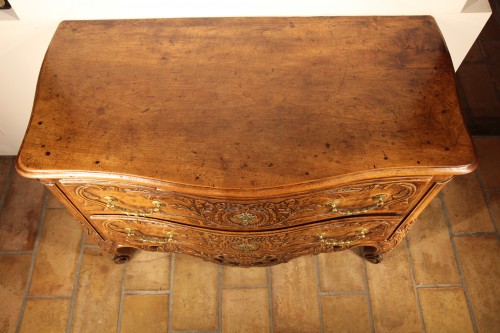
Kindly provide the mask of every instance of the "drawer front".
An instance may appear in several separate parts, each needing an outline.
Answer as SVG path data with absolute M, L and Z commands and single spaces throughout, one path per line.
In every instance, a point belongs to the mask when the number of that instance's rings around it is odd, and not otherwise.
M 92 222 L 105 239 L 111 240 L 117 244 L 153 251 L 164 251 L 191 254 L 215 262 L 228 265 L 249 266 L 265 266 L 286 262 L 291 259 L 307 254 L 314 254 L 341 250 L 355 246 L 364 245 L 387 239 L 395 229 L 401 220 L 396 218 L 380 219 L 352 218 L 328 221 L 274 231 L 234 232 L 218 231 L 196 227 L 188 226 L 166 221 L 147 218 L 108 216 L 93 216 Z
M 152 187 L 99 182 L 89 183 L 63 183 L 63 189 L 73 202 L 80 203 L 82 210 L 89 217 L 96 214 L 119 214 L 140 217 L 151 217 L 222 230 L 267 230 L 288 227 L 323 220 L 351 216 L 404 215 L 417 201 L 429 186 L 431 178 L 408 179 L 408 178 L 348 184 L 325 190 L 285 197 L 262 199 L 235 199 L 194 196 L 165 191 Z

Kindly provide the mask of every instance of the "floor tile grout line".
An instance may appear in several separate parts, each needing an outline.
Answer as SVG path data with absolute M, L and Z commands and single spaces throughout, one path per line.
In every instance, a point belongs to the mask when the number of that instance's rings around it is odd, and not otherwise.
M 121 284 L 120 296 L 118 310 L 116 333 L 120 333 L 121 331 L 121 326 L 123 315 L 123 311 L 125 299 L 125 289 L 126 269 L 127 265 L 123 265 L 122 269 Z
M 71 296 L 61 296 L 43 295 L 34 295 L 32 296 L 27 296 L 27 299 L 71 299 Z
M 14 158 L 11 162 L 10 160 L 10 166 L 9 164 L 7 175 L 5 179 L 5 182 L 2 189 L 0 190 L 2 191 L 0 195 L 0 212 L 2 211 L 5 199 L 7 196 L 9 188 L 10 188 L 12 176 L 15 171 L 14 170 L 15 168 L 13 167 L 14 163 L 13 164 Z
M 206 330 L 178 330 L 170 332 L 173 333 L 218 333 L 218 331 L 217 330 L 213 331 L 215 330 L 204 331 Z
M 47 207 L 47 210 L 67 210 L 68 208 L 64 206 L 60 206 L 62 207 Z M 57 200 L 59 200 L 58 198 Z
M 273 303 L 272 299 L 273 295 L 272 282 L 272 272 L 271 267 L 266 267 L 267 273 L 267 277 L 268 301 L 269 329 L 269 333 L 273 333 L 274 329 L 273 307 Z
M 126 295 L 161 295 L 159 296 L 166 295 L 170 295 L 170 291 L 168 290 L 125 290 L 124 293 Z
M 495 231 L 498 240 L 500 241 L 500 234 L 498 228 L 497 230 L 497 225 L 495 217 L 492 211 L 486 186 L 482 175 L 479 169 L 479 167 L 477 171 L 476 169 L 476 177 L 479 183 L 480 187 L 482 191 L 483 199 L 486 205 L 490 219 L 491 223 L 493 224 L 493 228 Z
M 173 322 L 172 313 L 173 307 L 174 285 L 174 278 L 175 264 L 175 260 L 176 254 L 174 253 L 173 252 L 170 258 L 170 271 L 169 292 L 168 313 L 168 321 L 167 332 L 169 333 L 173 333 Z
M 453 235 L 452 228 L 449 215 L 447 206 L 441 192 L 437 196 L 441 202 L 442 207 L 442 211 L 447 225 L 453 252 L 459 275 L 459 277 L 464 293 L 466 301 L 467 306 L 472 324 L 474 332 L 477 333 L 478 331 L 473 308 L 471 303 L 470 296 L 463 274 L 463 270 L 459 259 L 458 252 L 456 248 L 455 240 Z
M 317 299 L 319 312 L 320 324 L 320 333 L 324 333 L 324 320 L 323 316 L 322 299 L 322 294 L 321 296 L 322 291 L 320 285 L 320 279 L 319 262 L 318 255 L 314 256 L 314 264 L 316 276 L 317 294 Z
M 410 269 L 410 273 L 414 291 L 416 304 L 417 306 L 417 310 L 419 318 L 421 324 L 422 332 L 426 333 L 427 332 L 423 315 L 422 310 L 419 293 L 418 290 L 415 276 L 415 272 L 413 260 L 411 254 L 408 237 L 404 239 Z
M 322 296 L 349 296 L 362 295 L 366 295 L 369 293 L 366 291 L 353 291 L 351 292 L 320 292 L 319 295 Z
M 367 260 L 363 257 L 362 263 L 363 271 L 363 280 L 365 287 L 367 298 L 367 303 L 368 311 L 370 326 L 371 333 L 375 333 L 375 326 L 374 322 L 372 305 L 370 291 L 368 280 L 368 276 L 366 264 Z M 362 254 L 363 249 L 362 247 L 357 250 L 361 252 Z
M 0 251 L 0 255 L 10 255 L 27 254 L 33 254 L 33 251 L 28 251 L 16 250 L 10 251 L 6 250 L 8 251 Z
M 489 192 L 486 186 L 482 175 L 479 169 L 476 172 L 477 176 L 483 196 L 483 198 L 487 207 L 490 218 L 498 240 L 500 243 L 500 231 L 499 229 L 498 231 L 496 218 L 491 208 L 491 204 L 489 198 Z M 499 193 L 497 192 L 492 192 L 495 193 Z
M 456 232 L 458 233 L 453 233 L 451 234 L 455 237 L 479 237 L 492 236 L 496 237 L 497 236 L 497 232 Z
M 268 288 L 268 286 L 266 285 L 257 285 L 255 286 L 222 286 L 223 291 L 224 290 L 229 289 L 261 289 Z
M 45 225 L 46 211 L 47 202 L 48 198 L 46 189 L 45 188 L 42 195 L 43 201 L 42 210 L 40 216 L 40 223 L 38 228 L 31 259 L 30 268 L 28 274 L 26 285 L 23 295 L 20 310 L 18 314 L 18 318 L 16 328 L 16 332 L 20 331 L 28 297 L 35 265 L 39 247 L 43 231 Z
M 76 300 L 77 292 L 78 294 L 78 287 L 80 276 L 81 266 L 82 266 L 84 247 L 85 233 L 83 230 L 81 233 L 79 253 L 77 263 L 77 267 L 73 283 L 73 287 L 70 305 L 68 312 L 68 317 L 66 329 L 66 333 L 70 333 L 72 325 Z
M 495 233 L 499 241 L 500 241 L 500 230 L 498 230 L 497 225 L 499 225 L 500 223 L 497 224 L 497 218 L 494 213 L 493 215 L 493 210 L 491 209 L 491 205 L 490 201 L 489 196 L 485 194 L 485 200 L 493 226 L 495 230 Z M 500 217 L 498 217 L 499 218 L 500 220 Z
M 223 298 L 222 291 L 223 293 L 222 280 L 223 268 L 221 265 L 217 265 L 218 271 L 217 269 L 218 277 L 218 332 L 221 333 L 222 331 L 222 323 L 223 325 L 222 318 L 223 317 L 222 310 L 222 296 Z
M 418 289 L 436 289 L 455 288 L 462 288 L 462 284 L 417 284 L 416 287 Z

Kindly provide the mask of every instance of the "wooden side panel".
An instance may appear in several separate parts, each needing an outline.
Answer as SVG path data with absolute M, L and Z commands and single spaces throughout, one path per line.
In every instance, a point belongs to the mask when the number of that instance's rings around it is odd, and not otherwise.
M 49 180 L 44 180 L 40 182 L 42 182 L 51 192 L 56 198 L 62 202 L 71 214 L 75 217 L 82 227 L 82 228 L 86 233 L 89 236 L 105 251 L 113 253 L 114 247 L 110 245 L 110 242 L 102 237 L 102 236 L 98 231 L 86 217 L 83 209 L 82 211 L 70 200 L 68 198 L 62 190 L 61 192 L 60 185 L 57 181 Z

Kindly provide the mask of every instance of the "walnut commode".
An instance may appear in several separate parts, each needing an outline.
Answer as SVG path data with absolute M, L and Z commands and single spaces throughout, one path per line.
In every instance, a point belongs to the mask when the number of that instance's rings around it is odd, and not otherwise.
M 126 262 L 135 249 L 184 253 L 225 265 L 264 266 L 279 264 L 300 256 L 363 246 L 365 258 L 375 263 L 402 240 L 421 211 L 453 176 L 470 172 L 476 167 L 473 147 L 460 114 L 451 60 L 432 16 L 413 17 L 229 18 L 91 21 L 62 21 L 49 47 L 40 74 L 32 116 L 17 162 L 17 171 L 24 176 L 41 180 L 81 222 L 83 228 L 104 250 L 114 254 L 116 263 Z

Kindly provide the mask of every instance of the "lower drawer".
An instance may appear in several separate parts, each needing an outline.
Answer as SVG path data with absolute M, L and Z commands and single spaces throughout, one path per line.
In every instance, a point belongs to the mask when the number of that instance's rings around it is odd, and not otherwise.
M 92 223 L 105 239 L 111 241 L 119 246 L 139 248 L 150 251 L 162 251 L 184 253 L 197 256 L 207 260 L 228 265 L 249 266 L 265 266 L 286 262 L 291 259 L 307 254 L 314 254 L 342 250 L 354 246 L 367 245 L 371 242 L 385 240 L 390 236 L 400 222 L 399 218 L 370 219 L 366 218 L 348 218 L 340 220 L 333 220 L 301 226 L 272 231 L 248 232 L 233 232 L 219 231 L 184 225 L 167 221 L 148 218 L 101 215 L 95 215 L 91 217 Z

